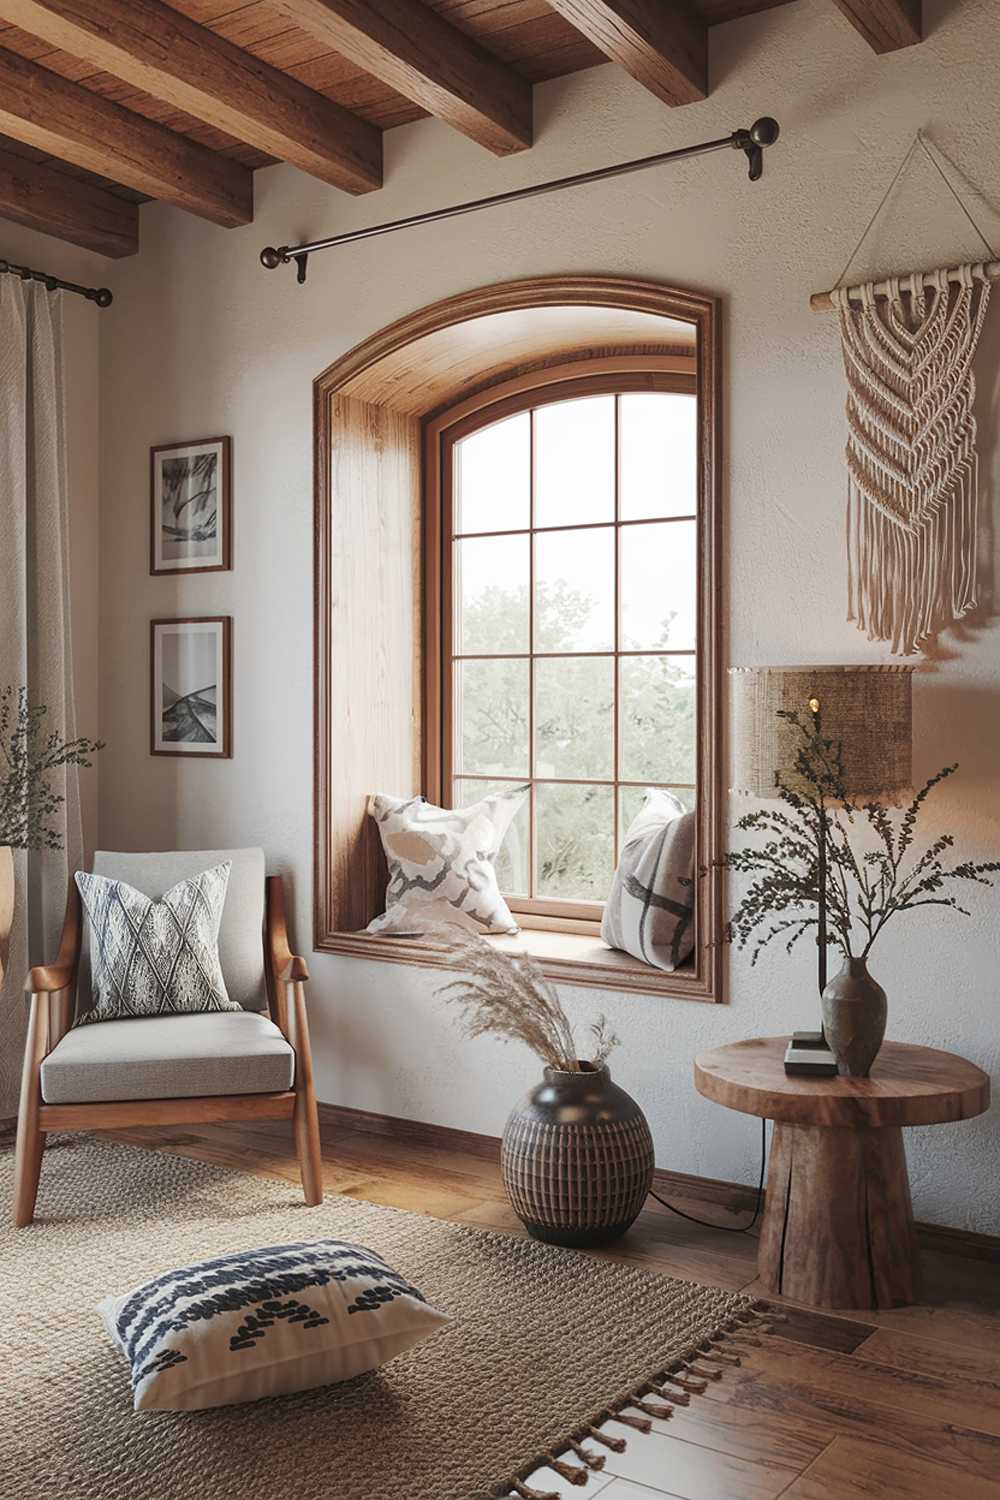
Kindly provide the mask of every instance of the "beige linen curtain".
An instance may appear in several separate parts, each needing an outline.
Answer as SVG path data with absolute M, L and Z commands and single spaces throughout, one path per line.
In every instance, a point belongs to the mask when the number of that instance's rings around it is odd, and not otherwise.
M 33 701 L 47 705 L 49 727 L 69 737 L 76 735 L 70 635 L 68 528 L 62 335 L 62 292 L 50 293 L 43 286 L 0 275 L 0 685 L 27 685 Z M 28 965 L 54 955 L 64 908 L 68 876 L 82 861 L 82 832 L 77 769 L 72 767 L 58 773 L 57 789 L 66 796 L 60 812 L 63 849 L 15 854 L 16 899 L 8 969 L 0 996 L 0 1121 L 16 1114 L 25 1030 L 24 979 Z

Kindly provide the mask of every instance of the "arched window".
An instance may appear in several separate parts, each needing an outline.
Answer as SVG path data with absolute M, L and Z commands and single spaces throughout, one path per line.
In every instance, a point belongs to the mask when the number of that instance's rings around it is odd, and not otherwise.
M 721 848 L 718 310 L 714 299 L 622 277 L 543 277 L 480 289 L 419 310 L 348 352 L 316 380 L 316 707 L 315 948 L 418 965 L 442 961 L 432 944 L 363 931 L 383 908 L 386 874 L 380 841 L 365 806 L 375 790 L 467 806 L 492 786 L 530 783 L 529 799 L 501 854 L 498 874 L 523 935 L 495 941 L 527 946 L 556 980 L 704 1000 L 721 1000 L 719 852 Z M 600 942 L 600 916 L 625 830 L 647 786 L 669 787 L 696 814 L 695 955 L 684 969 L 668 975 Z

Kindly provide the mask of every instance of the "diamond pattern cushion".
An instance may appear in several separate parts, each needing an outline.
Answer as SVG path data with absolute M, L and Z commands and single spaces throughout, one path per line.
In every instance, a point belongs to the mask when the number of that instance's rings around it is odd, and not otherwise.
M 152 900 L 123 881 L 78 871 L 75 878 L 88 916 L 94 1003 L 77 1024 L 167 1014 L 238 1010 L 237 1003 L 229 999 L 219 962 L 218 939 L 230 868 L 225 862 L 173 886 L 158 900 Z

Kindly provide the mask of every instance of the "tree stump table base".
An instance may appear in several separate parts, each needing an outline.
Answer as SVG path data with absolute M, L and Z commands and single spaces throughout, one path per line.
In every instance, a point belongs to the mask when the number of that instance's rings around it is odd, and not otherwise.
M 782 1064 L 787 1038 L 767 1038 L 722 1047 L 695 1060 L 695 1082 L 700 1094 L 730 1108 L 774 1121 L 758 1267 L 765 1291 L 820 1308 L 865 1309 L 906 1305 L 921 1297 L 920 1265 L 901 1128 L 960 1120 L 983 1113 L 990 1103 L 990 1078 L 975 1065 L 940 1050 L 885 1042 L 869 1078 L 786 1076 Z
M 869 1128 L 777 1124 L 774 1128 L 768 1172 L 766 1204 L 759 1244 L 758 1274 L 767 1291 L 819 1307 L 860 1309 L 905 1305 L 918 1300 L 922 1283 L 901 1129 L 897 1127 Z

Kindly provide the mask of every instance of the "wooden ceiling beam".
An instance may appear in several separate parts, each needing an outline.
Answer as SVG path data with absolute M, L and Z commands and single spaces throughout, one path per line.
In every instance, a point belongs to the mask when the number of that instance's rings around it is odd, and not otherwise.
M 253 222 L 253 177 L 245 167 L 6 50 L 0 50 L 0 133 L 155 198 L 167 201 L 227 227 Z
M 365 193 L 382 184 L 382 138 L 379 130 L 345 108 L 158 0 L 0 0 L 0 17 L 236 138 L 349 192 Z
M 876 52 L 882 54 L 920 43 L 923 37 L 922 24 L 922 0 L 833 0 L 837 7 Z
M 136 253 L 138 249 L 138 205 L 93 184 L 78 180 L 42 164 L 0 149 L 0 216 L 30 228 L 107 256 L 118 258 Z
M 274 0 L 278 9 L 304 30 L 420 106 L 499 155 L 508 155 L 532 145 L 532 92 L 527 80 L 418 0 Z
M 630 75 L 668 106 L 682 105 L 704 99 L 708 91 L 706 23 L 685 0 L 548 0 L 549 4 L 611 60 L 621 65 Z

